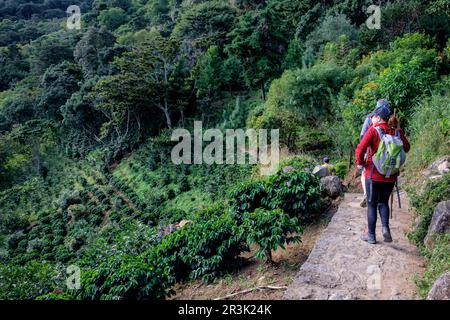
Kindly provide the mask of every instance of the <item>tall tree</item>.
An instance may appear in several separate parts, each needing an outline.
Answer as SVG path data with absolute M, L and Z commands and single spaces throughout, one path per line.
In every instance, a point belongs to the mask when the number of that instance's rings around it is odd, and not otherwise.
M 266 96 L 266 91 L 265 87 L 268 80 L 279 74 L 283 54 L 287 46 L 287 41 L 270 22 L 270 14 L 271 10 L 267 9 L 260 10 L 250 11 L 239 17 L 237 24 L 228 36 L 232 39 L 230 44 L 225 46 L 225 52 L 232 56 L 237 57 L 241 62 L 244 68 L 244 79 L 248 87 L 255 87 L 260 86 L 264 100 Z
M 105 73 L 105 68 L 102 68 L 102 54 L 106 48 L 111 48 L 114 44 L 116 39 L 105 27 L 100 28 L 90 27 L 77 44 L 74 51 L 74 56 L 77 63 L 81 65 L 84 75 L 88 78 L 96 75 Z
M 135 48 L 130 52 L 126 53 L 120 58 L 116 59 L 114 63 L 118 70 L 117 74 L 106 77 L 97 83 L 95 89 L 96 99 L 95 103 L 97 108 L 102 111 L 108 121 L 102 125 L 102 137 L 113 137 L 114 142 L 120 144 L 137 134 L 145 132 L 152 128 L 158 128 L 162 125 L 155 116 L 154 110 L 159 110 L 164 117 L 166 128 L 172 128 L 173 124 L 172 115 L 175 110 L 182 111 L 187 99 L 188 92 L 186 85 L 189 70 L 185 66 L 183 57 L 177 54 L 178 44 L 175 40 L 163 37 L 156 31 L 152 31 L 149 41 Z

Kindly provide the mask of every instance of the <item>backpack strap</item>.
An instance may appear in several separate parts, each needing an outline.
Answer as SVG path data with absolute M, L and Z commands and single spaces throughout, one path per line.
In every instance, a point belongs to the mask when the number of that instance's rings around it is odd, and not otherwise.
M 384 132 L 382 128 L 378 126 L 373 128 L 377 131 L 377 132 L 380 137 L 380 139 L 382 139 L 384 135 Z

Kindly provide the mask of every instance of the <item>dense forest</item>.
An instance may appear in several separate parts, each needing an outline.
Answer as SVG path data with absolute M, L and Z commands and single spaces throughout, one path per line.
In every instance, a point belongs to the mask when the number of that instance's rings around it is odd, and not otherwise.
M 424 232 L 430 222 L 433 204 L 450 197 L 449 176 L 418 192 L 419 172 L 437 158 L 450 153 L 450 3 L 446 0 L 345 0 L 339 1 L 277 0 L 0 0 L 0 299 L 162 299 L 170 296 L 176 283 L 200 278 L 207 282 L 240 267 L 242 254 L 258 243 L 257 258 L 271 260 L 270 252 L 287 242 L 298 240 L 304 225 L 314 222 L 324 205 L 317 178 L 306 170 L 328 154 L 343 179 L 347 173 L 349 158 L 358 143 L 362 123 L 380 97 L 390 100 L 412 145 L 403 176 L 418 215 L 424 216 L 421 228 L 410 235 L 429 262 L 425 276 L 416 282 L 424 296 L 435 279 L 448 269 L 450 252 L 448 235 L 439 240 L 432 252 L 423 246 Z M 280 128 L 280 142 L 287 153 L 278 167 L 291 166 L 299 170 L 280 170 L 269 176 L 261 175 L 257 165 L 175 165 L 170 159 L 172 129 L 181 128 L 193 129 L 194 121 L 202 121 L 204 128 Z M 372 3 L 381 7 L 381 27 L 376 29 L 367 27 L 367 9 Z M 67 266 L 75 266 L 81 270 L 81 285 L 73 290 L 66 285 Z M 78 5 L 81 13 L 81 28 L 69 28 L 71 13 L 65 12 L 70 5 Z M 166 228 L 183 220 L 190 225 L 168 233 Z

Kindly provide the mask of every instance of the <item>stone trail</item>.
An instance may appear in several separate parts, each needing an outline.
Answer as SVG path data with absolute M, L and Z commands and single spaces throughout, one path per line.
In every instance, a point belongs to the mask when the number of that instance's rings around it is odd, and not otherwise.
M 363 194 L 347 193 L 335 214 L 317 242 L 307 260 L 301 267 L 294 280 L 285 293 L 283 298 L 289 300 L 296 299 L 317 299 L 321 300 L 338 299 L 418 299 L 414 277 L 423 273 L 424 262 L 417 249 L 405 236 L 411 225 L 412 215 L 408 210 L 408 204 L 405 194 L 401 193 L 402 209 L 398 208 L 397 200 L 395 197 L 393 216 L 390 223 L 393 243 L 385 243 L 381 234 L 381 222 L 378 216 L 377 227 L 377 245 L 371 245 L 358 239 L 366 226 L 366 209 L 358 206 Z

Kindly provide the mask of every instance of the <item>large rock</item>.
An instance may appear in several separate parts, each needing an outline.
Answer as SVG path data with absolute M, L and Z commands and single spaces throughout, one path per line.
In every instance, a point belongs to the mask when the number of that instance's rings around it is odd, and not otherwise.
M 424 241 L 425 244 L 429 249 L 433 247 L 434 243 L 434 238 L 436 234 L 443 233 L 450 233 L 450 199 L 439 203 L 436 207 L 429 227 L 427 235 Z
M 323 190 L 326 195 L 334 199 L 344 194 L 344 188 L 342 182 L 340 178 L 336 176 L 327 176 L 322 178 L 321 177 L 320 183 Z
M 447 173 L 450 172 L 450 156 L 447 156 L 440 158 L 432 163 L 427 169 L 423 171 L 423 175 L 427 178 L 433 180 L 431 179 L 436 179 L 440 178 Z
M 427 299 L 430 300 L 450 300 L 450 272 L 446 272 L 440 277 L 436 280 L 428 294 Z
M 174 224 L 170 224 L 163 226 L 159 226 L 158 230 L 158 234 L 157 238 L 160 239 L 174 232 L 179 229 L 189 225 L 193 224 L 193 221 L 189 220 L 182 220 L 179 222 Z
M 318 166 L 315 166 L 312 173 L 322 178 L 323 177 L 325 177 L 329 175 L 329 171 L 327 167 L 320 165 L 316 165 Z
M 291 172 L 296 170 L 295 169 L 293 166 L 285 166 L 286 167 L 283 167 L 282 171 L 285 173 Z

